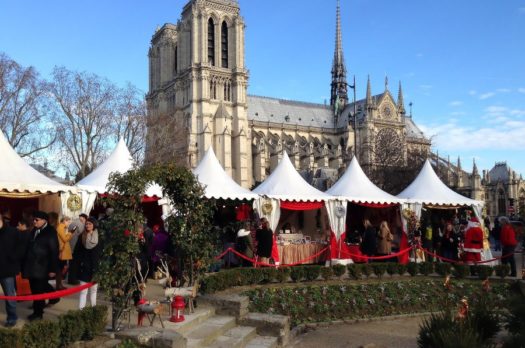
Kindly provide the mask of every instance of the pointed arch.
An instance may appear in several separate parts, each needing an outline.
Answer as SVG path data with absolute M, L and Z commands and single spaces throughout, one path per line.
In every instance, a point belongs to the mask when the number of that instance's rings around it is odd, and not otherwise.
M 208 62 L 211 66 L 215 66 L 215 23 L 213 19 L 214 18 L 209 18 L 208 23 Z
M 228 36 L 228 26 L 226 22 L 227 21 L 223 21 L 221 27 L 221 67 L 223 68 L 227 68 L 229 67 L 228 60 L 228 53 L 229 55 L 228 47 L 229 43 Z

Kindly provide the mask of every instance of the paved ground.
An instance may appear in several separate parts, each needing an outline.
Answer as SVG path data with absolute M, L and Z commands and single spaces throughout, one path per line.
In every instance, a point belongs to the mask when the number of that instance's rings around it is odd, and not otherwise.
M 354 323 L 350 324 L 339 324 L 326 327 L 319 327 L 301 335 L 294 340 L 290 346 L 298 348 L 318 348 L 322 347 L 339 348 L 345 347 L 352 348 L 368 346 L 376 348 L 416 348 L 419 325 L 424 317 L 413 317 L 408 318 L 375 321 Z

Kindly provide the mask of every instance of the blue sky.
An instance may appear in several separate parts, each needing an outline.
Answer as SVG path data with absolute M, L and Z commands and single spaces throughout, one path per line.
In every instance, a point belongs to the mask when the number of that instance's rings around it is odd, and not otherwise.
M 348 73 L 356 76 L 358 99 L 365 95 L 367 75 L 371 76 L 373 94 L 382 93 L 386 74 L 392 93 L 397 96 L 398 80 L 402 81 L 406 104 L 413 101 L 413 115 L 416 122 L 433 140 L 434 150 L 454 161 L 461 155 L 463 167 L 470 170 L 474 157 L 480 169 L 490 169 L 496 161 L 506 161 L 518 172 L 525 173 L 525 0 L 442 0 L 438 1 L 426 0 L 341 0 L 343 44 Z M 0 0 L 0 50 L 22 64 L 35 66 L 46 78 L 55 65 L 96 73 L 122 85 L 128 81 L 147 91 L 147 52 L 150 38 L 156 27 L 167 22 L 175 23 L 186 0 L 131 1 L 119 0 L 108 1 L 96 0 L 86 2 L 59 0 L 48 1 Z M 329 96 L 330 71 L 334 48 L 336 0 L 239 0 L 246 25 L 246 64 L 250 72 L 249 93 L 253 94 L 323 103 Z

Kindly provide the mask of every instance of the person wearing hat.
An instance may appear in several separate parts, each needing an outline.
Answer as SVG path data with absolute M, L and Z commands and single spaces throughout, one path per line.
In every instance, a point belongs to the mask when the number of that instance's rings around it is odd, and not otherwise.
M 78 265 L 78 279 L 82 285 L 93 281 L 93 277 L 96 271 L 98 263 L 99 263 L 102 250 L 99 240 L 99 236 L 97 228 L 97 220 L 90 216 L 85 223 L 85 228 L 77 243 L 74 253 L 74 258 Z M 79 303 L 79 310 L 86 306 L 88 291 L 90 296 L 90 302 L 92 307 L 96 305 L 98 284 L 94 284 L 93 286 L 80 292 Z
M 59 262 L 58 258 L 59 252 L 59 244 L 56 230 L 48 223 L 48 214 L 42 211 L 36 211 L 33 215 L 33 223 L 34 227 L 28 242 L 23 269 L 23 277 L 29 279 L 32 294 L 40 294 L 54 291 L 48 281 L 51 278 L 55 277 L 59 269 Z M 28 318 L 29 321 L 42 319 L 45 305 L 45 300 L 33 301 L 33 312 Z M 57 303 L 59 299 L 49 300 L 50 305 Z
M 483 250 L 483 231 L 477 217 L 473 217 L 467 222 L 467 227 L 465 231 L 464 250 L 465 254 L 465 260 L 468 264 L 472 265 L 477 262 L 481 261 L 481 254 Z
M 85 228 L 85 224 L 88 218 L 88 215 L 81 213 L 78 218 L 73 220 L 68 226 L 68 230 L 71 234 L 71 238 L 69 242 L 71 250 L 74 251 L 76 247 L 78 240 L 79 236 L 83 233 Z M 75 259 L 73 257 L 69 262 L 68 277 L 67 282 L 71 285 L 76 285 L 80 284 L 77 278 L 77 273 L 78 265 Z
M 237 251 L 245 256 L 250 259 L 253 259 L 254 255 L 254 246 L 252 238 L 250 232 L 249 228 L 244 228 L 239 230 L 237 234 L 237 238 L 235 246 L 236 251 Z M 241 257 L 242 267 L 252 267 L 252 262 Z

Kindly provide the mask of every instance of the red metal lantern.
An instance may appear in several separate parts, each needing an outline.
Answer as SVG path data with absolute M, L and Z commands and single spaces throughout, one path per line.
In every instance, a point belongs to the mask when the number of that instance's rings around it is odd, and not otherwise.
M 171 322 L 181 322 L 185 320 L 184 316 L 185 302 L 183 297 L 181 296 L 175 296 L 171 304 L 172 311 L 172 315 L 170 319 L 168 320 Z

